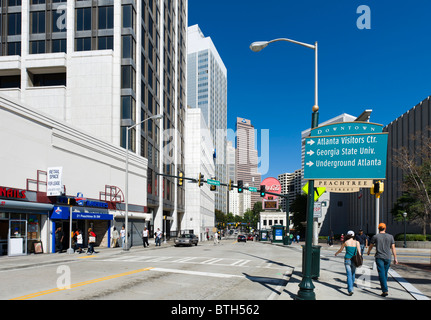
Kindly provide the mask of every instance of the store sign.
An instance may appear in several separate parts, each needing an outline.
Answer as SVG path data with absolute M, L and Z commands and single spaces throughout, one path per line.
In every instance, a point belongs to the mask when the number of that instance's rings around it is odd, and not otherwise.
M 78 211 L 74 210 L 72 213 L 72 219 L 91 220 L 113 220 L 113 216 L 114 215 L 105 213 L 97 212 L 88 212 Z M 52 213 L 50 218 L 54 220 L 66 220 L 70 218 L 70 209 L 69 207 L 59 206 L 55 206 L 53 209 Z
M 60 196 L 62 193 L 62 185 L 63 187 L 62 180 L 62 167 L 51 167 L 47 169 L 47 196 Z
M 279 181 L 275 178 L 271 177 L 264 179 L 261 184 L 265 186 L 265 190 L 268 192 L 274 193 L 281 194 L 281 185 Z M 264 199 L 269 200 L 273 200 L 278 199 L 278 197 L 271 195 L 266 194 L 264 198 Z M 268 198 L 271 197 L 272 197 L 272 199 Z
M 27 199 L 26 192 L 26 190 L 15 189 L 13 188 L 0 187 L 0 197 L 8 198 L 21 199 Z

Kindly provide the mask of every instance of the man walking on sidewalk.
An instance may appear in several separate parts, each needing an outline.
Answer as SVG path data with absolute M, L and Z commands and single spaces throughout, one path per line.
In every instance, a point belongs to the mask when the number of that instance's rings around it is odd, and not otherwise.
M 394 237 L 386 232 L 386 226 L 384 223 L 380 223 L 378 227 L 379 231 L 379 234 L 374 235 L 371 240 L 371 243 L 368 249 L 368 256 L 375 245 L 376 249 L 375 259 L 378 273 L 382 291 L 382 296 L 384 297 L 388 295 L 388 289 L 387 285 L 388 271 L 390 267 L 391 261 L 391 251 L 394 256 L 394 263 L 398 264 L 396 252 L 395 245 Z

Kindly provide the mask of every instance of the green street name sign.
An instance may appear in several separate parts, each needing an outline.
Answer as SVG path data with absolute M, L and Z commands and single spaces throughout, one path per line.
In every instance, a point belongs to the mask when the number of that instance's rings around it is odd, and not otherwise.
M 211 179 L 207 179 L 207 183 L 210 185 L 220 186 L 220 181 L 215 180 Z
M 251 192 L 257 192 L 257 188 L 255 187 L 250 187 L 247 189 Z

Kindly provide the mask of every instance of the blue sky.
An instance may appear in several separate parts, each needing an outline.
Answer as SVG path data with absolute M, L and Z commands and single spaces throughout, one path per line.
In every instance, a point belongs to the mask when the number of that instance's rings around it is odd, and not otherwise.
M 371 122 L 386 125 L 426 98 L 431 94 L 431 0 L 398 1 L 378 0 L 300 0 L 268 0 L 264 1 L 250 0 L 189 0 L 189 25 L 198 24 L 205 36 L 211 37 L 228 70 L 228 128 L 235 129 L 236 117 L 243 117 L 251 120 L 256 130 L 269 129 L 269 170 L 262 177 L 277 177 L 279 173 L 292 172 L 301 167 L 301 131 L 310 128 L 312 109 L 314 102 L 314 50 L 286 42 L 279 42 L 272 44 L 259 53 L 252 52 L 248 47 L 252 42 L 280 38 L 287 38 L 311 44 L 318 40 L 319 46 L 319 123 L 323 122 L 343 113 L 359 116 L 365 109 L 372 109 Z M 363 14 L 356 11 L 361 4 L 370 7 L 371 29 L 359 29 L 356 22 Z M 260 137 L 258 137 L 258 148 L 260 152 Z

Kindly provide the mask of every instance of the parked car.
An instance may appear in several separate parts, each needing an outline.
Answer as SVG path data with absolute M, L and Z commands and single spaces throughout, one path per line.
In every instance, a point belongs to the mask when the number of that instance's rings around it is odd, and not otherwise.
M 182 235 L 174 240 L 175 245 L 176 247 L 181 246 L 190 246 L 194 244 L 196 247 L 198 243 L 198 238 L 196 235 L 192 234 L 182 234 Z
M 246 242 L 247 240 L 246 241 L 246 236 L 244 235 L 238 235 L 237 240 L 237 242 Z
M 249 240 L 253 241 L 254 239 L 253 235 L 251 234 L 250 233 L 247 237 L 247 240 Z

